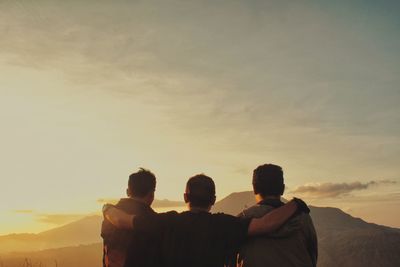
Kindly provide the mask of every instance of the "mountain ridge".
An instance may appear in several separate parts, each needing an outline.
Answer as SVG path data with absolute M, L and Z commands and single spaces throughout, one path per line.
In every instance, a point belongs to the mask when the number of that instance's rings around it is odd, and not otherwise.
M 318 235 L 319 249 L 318 267 L 355 267 L 376 266 L 395 267 L 400 266 L 400 229 L 369 223 L 359 218 L 354 217 L 337 208 L 329 207 L 316 207 L 310 206 L 312 218 Z M 24 257 L 29 257 L 38 261 L 49 262 L 54 258 L 58 259 L 67 267 L 77 267 L 75 259 L 71 259 L 67 256 L 75 253 L 84 257 L 85 267 L 99 267 L 101 260 L 100 225 L 103 217 L 95 215 L 87 217 L 72 223 L 37 234 L 40 238 L 57 239 L 62 239 L 63 242 L 54 242 L 50 244 L 34 247 L 42 251 L 4 253 L 0 253 L 4 259 L 9 261 L 7 267 L 20 266 Z M 233 193 L 217 202 L 212 211 L 228 213 L 236 215 L 244 208 L 255 204 L 253 193 L 249 191 Z M 4 242 L 4 236 L 0 236 L 0 252 Z M 29 238 L 35 234 L 20 234 Z M 79 235 L 80 239 L 74 239 L 74 235 Z M 33 241 L 33 245 L 38 244 Z

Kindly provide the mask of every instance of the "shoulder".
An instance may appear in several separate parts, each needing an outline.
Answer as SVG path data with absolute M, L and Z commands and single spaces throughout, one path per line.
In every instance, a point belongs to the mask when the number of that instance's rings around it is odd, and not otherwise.
M 247 229 L 251 219 L 250 218 L 246 218 L 234 216 L 222 213 L 217 213 L 215 214 L 211 214 L 213 215 L 215 224 L 227 229 L 232 228 L 234 229 L 243 228 L 243 227 Z
M 218 225 L 222 225 L 222 227 L 229 225 L 236 224 L 242 220 L 238 217 L 223 213 L 216 213 L 214 214 L 210 214 L 211 217 L 213 222 Z
M 304 212 L 297 214 L 290 220 L 298 221 L 302 223 L 303 224 L 307 224 L 312 223 L 312 219 L 310 215 L 311 214 L 306 213 L 302 213 Z
M 255 204 L 257 205 L 255 205 L 249 208 L 243 210 L 239 215 L 240 217 L 245 218 L 259 218 L 268 213 L 274 209 L 272 206 Z
M 181 213 L 176 212 L 178 211 L 173 210 L 171 211 L 170 211 L 163 213 L 158 213 L 164 216 L 177 216 Z
M 280 236 L 287 236 L 292 235 L 296 233 L 303 233 L 308 231 L 313 224 L 310 215 L 305 213 L 301 213 L 297 215 L 288 220 L 279 230 L 275 232 L 275 235 Z
M 237 220 L 238 218 L 232 215 L 226 214 L 224 213 L 220 213 L 221 212 L 217 213 L 213 213 L 209 215 L 216 219 L 229 220 Z
M 236 244 L 237 242 L 241 242 L 246 238 L 251 219 L 243 218 L 222 213 L 212 214 L 214 218 L 213 222 L 214 228 L 230 242 L 234 242 L 231 244 Z
M 158 213 L 154 213 L 153 216 L 158 221 L 161 223 L 166 223 L 177 220 L 180 216 L 180 213 L 179 213 L 175 211 L 167 211 L 169 212 Z
M 134 217 L 135 222 L 136 221 L 140 219 L 140 220 L 151 221 L 149 220 L 158 221 L 162 221 L 177 217 L 178 215 L 179 214 L 175 211 L 168 211 L 170 212 L 158 213 L 154 212 L 143 214 L 139 214 Z
M 302 213 L 297 216 L 295 218 L 297 217 L 300 222 L 301 222 L 302 226 L 306 228 L 313 227 L 314 227 L 313 221 L 311 216 L 309 215 L 311 214 L 306 213 Z
M 178 217 L 179 215 L 179 213 L 175 211 L 167 211 L 169 212 L 158 213 L 154 212 L 154 215 L 159 218 L 171 218 Z
M 169 223 L 175 221 L 178 214 L 176 211 L 169 211 L 171 212 L 159 213 L 154 213 L 144 214 L 138 215 L 133 218 L 133 224 L 135 229 L 143 230 L 143 229 L 148 231 L 158 229 L 166 226 L 171 224 Z
M 138 206 L 135 200 L 128 198 L 121 198 L 115 206 L 116 208 L 120 209 L 129 214 L 132 214 L 139 213 L 137 212 L 141 210 L 137 208 L 139 207 Z

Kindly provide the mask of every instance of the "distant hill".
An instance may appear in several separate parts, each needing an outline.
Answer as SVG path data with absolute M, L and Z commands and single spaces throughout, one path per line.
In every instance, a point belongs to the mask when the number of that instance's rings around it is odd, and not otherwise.
M 96 244 L 75 246 L 63 248 L 43 250 L 44 251 L 28 252 L 20 252 L 12 253 L 0 256 L 0 267 L 21 267 L 27 259 L 31 263 L 33 267 L 102 267 L 102 246 L 101 242 Z
M 400 229 L 397 229 L 365 222 L 361 219 L 353 217 L 336 208 L 311 207 L 311 214 L 318 234 L 319 244 L 319 254 L 318 267 L 379 267 L 400 267 Z M 98 216 L 91 216 L 55 229 L 35 235 L 30 234 L 10 235 L 0 237 L 0 267 L 3 261 L 5 267 L 20 267 L 26 257 L 37 263 L 41 262 L 48 267 L 55 266 L 54 260 L 58 260 L 58 266 L 67 267 L 100 267 L 102 253 L 99 234 L 102 217 Z M 252 192 L 241 192 L 232 194 L 216 203 L 213 212 L 223 212 L 237 215 L 244 207 L 254 205 L 254 197 Z M 44 249 L 43 251 L 8 253 L 3 252 L 10 251 L 11 245 L 20 250 L 37 250 Z M 56 249 L 45 249 L 46 248 L 66 247 Z
M 100 236 L 100 229 L 102 220 L 102 216 L 90 216 L 57 228 L 37 234 L 15 234 L 0 236 L 0 252 L 3 253 L 15 251 L 32 251 L 71 246 L 86 244 L 96 243 L 101 241 Z
M 327 267 L 340 266 L 344 267 L 347 266 L 357 267 L 366 266 L 383 266 L 391 267 L 400 266 L 400 234 L 399 229 L 396 229 L 366 222 L 361 219 L 353 217 L 336 208 L 323 208 L 311 207 L 311 213 L 318 235 L 320 255 L 319 262 L 319 266 Z
M 228 214 L 235 215 L 239 214 L 242 210 L 255 204 L 255 199 L 254 194 L 250 191 L 246 191 L 244 192 L 238 192 L 232 193 L 225 198 L 217 202 L 213 207 L 212 211 L 215 212 L 223 212 Z
M 20 234 L 12 234 L 0 236 L 0 253 L 43 250 L 47 249 L 64 247 L 81 245 L 97 243 L 101 241 L 100 233 L 101 223 L 103 219 L 102 216 L 93 215 L 91 216 L 85 217 L 77 221 L 37 234 L 30 234 L 26 233 Z M 164 199 L 165 200 L 154 200 L 152 207 L 155 208 L 182 207 L 186 204 L 181 201 L 172 201 Z M 116 203 L 119 200 L 115 200 Z
M 339 266 L 344 267 L 396 267 L 400 266 L 400 229 L 391 228 L 366 222 L 359 218 L 355 218 L 337 208 L 321 207 L 310 207 L 313 220 L 318 235 L 319 247 L 319 252 L 318 267 L 335 267 Z M 235 215 L 246 207 L 253 205 L 255 201 L 253 193 L 249 191 L 247 192 L 233 193 L 228 196 L 217 203 L 212 211 L 216 212 L 223 212 Z

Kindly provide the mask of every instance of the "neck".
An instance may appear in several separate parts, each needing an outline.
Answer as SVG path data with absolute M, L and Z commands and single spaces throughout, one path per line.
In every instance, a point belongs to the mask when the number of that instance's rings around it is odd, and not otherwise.
M 150 205 L 147 200 L 146 198 L 141 198 L 130 196 L 129 198 L 133 199 L 134 200 L 142 203 L 146 205 L 150 206 Z
M 189 211 L 194 212 L 208 212 L 210 211 L 210 207 L 206 208 L 198 207 L 193 207 L 189 206 Z
M 257 203 L 264 200 L 280 200 L 280 196 L 271 196 L 273 195 L 262 196 L 259 194 L 258 194 L 255 196 Z

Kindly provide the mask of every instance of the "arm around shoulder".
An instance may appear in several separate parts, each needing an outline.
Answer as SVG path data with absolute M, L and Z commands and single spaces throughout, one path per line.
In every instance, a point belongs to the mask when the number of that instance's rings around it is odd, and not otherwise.
M 260 218 L 255 218 L 251 220 L 248 230 L 248 235 L 256 235 L 268 233 L 272 232 L 278 229 L 282 225 L 297 211 L 298 207 L 297 201 L 293 200 L 283 206 L 272 211 Z
M 106 204 L 103 208 L 103 213 L 104 217 L 116 227 L 120 229 L 133 229 L 133 221 L 135 216 L 133 215 L 128 214 L 118 209 L 111 205 Z

